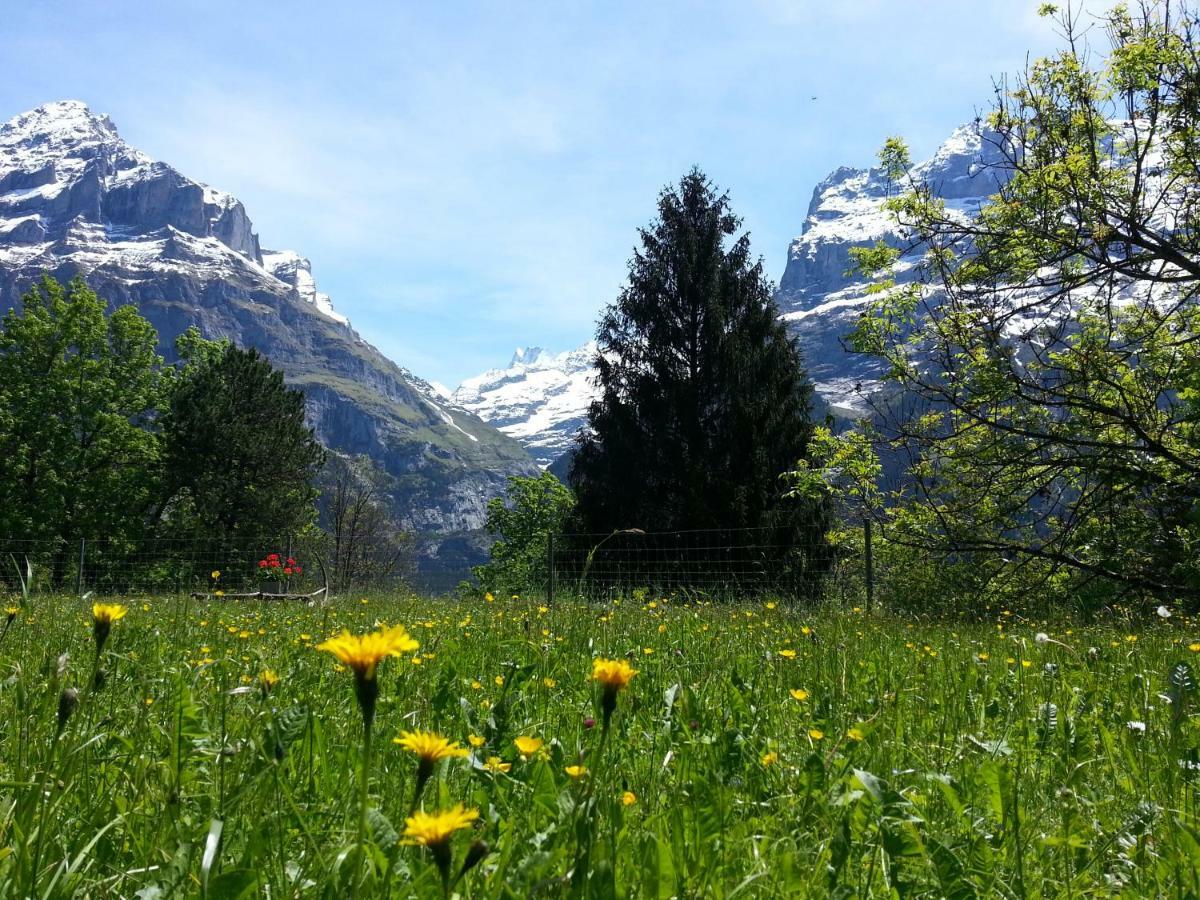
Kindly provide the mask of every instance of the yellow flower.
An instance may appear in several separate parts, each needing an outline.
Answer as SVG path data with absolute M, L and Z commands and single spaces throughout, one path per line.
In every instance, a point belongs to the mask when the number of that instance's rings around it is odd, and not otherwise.
M 628 685 L 631 680 L 638 672 L 625 659 L 615 660 L 596 658 L 593 662 L 593 670 L 592 679 L 603 686 L 601 705 L 604 727 L 607 728 L 612 714 L 616 706 L 617 694 Z
M 769 767 L 777 763 L 779 758 L 777 753 L 773 750 L 762 755 L 760 762 L 763 767 Z
M 989 660 L 990 656 L 987 652 L 981 652 L 977 655 L 977 659 L 981 662 L 985 662 Z
M 442 759 L 468 756 L 468 751 L 456 742 L 432 732 L 406 732 L 399 737 L 393 738 L 393 742 L 415 754 L 423 765 L 431 766 Z
M 527 757 L 537 752 L 543 745 L 544 741 L 540 738 L 528 736 L 519 736 L 514 741 L 515 746 L 522 755 Z
M 798 653 L 793 649 L 782 649 L 778 651 L 778 655 L 783 658 L 788 659 L 795 659 Z
M 628 686 L 629 682 L 638 673 L 625 659 L 615 660 L 598 658 L 593 660 L 593 672 L 592 679 L 602 684 L 606 690 L 618 691 Z
M 479 735 L 472 734 L 468 736 L 468 741 L 473 748 L 481 748 L 486 742 L 486 738 Z
M 398 625 L 363 635 L 351 635 L 346 629 L 339 635 L 316 645 L 316 649 L 331 653 L 341 662 L 353 669 L 357 677 L 368 682 L 375 680 L 377 666 L 385 657 L 401 655 L 418 649 L 419 643 L 411 637 L 403 626 Z
M 494 774 L 503 774 L 508 773 L 511 769 L 511 764 L 504 762 L 499 756 L 490 756 L 482 766 L 485 770 Z
M 484 599 L 488 603 L 494 602 L 494 597 L 491 592 L 487 592 Z
M 127 614 L 128 610 L 126 606 L 119 604 L 94 603 L 92 608 L 93 620 L 93 637 L 95 642 L 97 656 L 101 653 L 109 635 L 112 623 L 121 619 Z
M 627 790 L 623 792 L 621 799 L 623 806 L 629 807 L 637 803 L 637 797 L 634 792 Z
M 792 698 L 798 701 L 804 701 L 810 696 L 808 691 L 803 689 L 792 689 L 788 692 Z
M 814 741 L 820 741 L 825 737 L 824 732 L 818 728 L 813 727 L 808 732 L 808 736 Z
M 503 687 L 505 683 L 504 675 L 496 675 L 494 679 L 495 684 L 500 687 Z
M 1188 646 L 1189 651 L 1196 653 L 1200 653 L 1200 641 L 1196 642 L 1191 642 Z
M 549 677 L 544 677 L 543 682 L 544 686 L 548 689 L 553 689 L 556 685 L 556 680 Z
M 279 683 L 280 679 L 277 673 L 269 669 L 265 669 L 260 673 L 258 681 L 260 686 L 264 693 L 268 693 Z
M 221 572 L 218 570 L 213 570 L 210 574 L 211 579 L 214 581 L 218 580 L 221 576 Z
M 856 742 L 860 742 L 865 739 L 865 735 L 861 728 L 856 726 L 850 728 L 847 733 L 847 737 L 851 740 Z
M 5 610 L 7 620 L 11 622 L 17 615 L 20 612 L 20 608 L 16 606 L 8 606 Z
M 93 604 L 92 611 L 94 622 L 106 624 L 110 625 L 114 622 L 121 619 L 127 614 L 128 610 L 126 606 L 119 604 L 109 604 L 97 602 Z
M 579 780 L 586 777 L 588 773 L 587 767 L 582 765 L 573 765 L 565 767 L 564 772 L 573 780 Z
M 478 817 L 478 811 L 474 809 L 465 809 L 460 803 L 450 809 L 431 814 L 421 810 L 417 811 L 406 820 L 402 843 L 409 845 L 417 845 L 432 848 L 443 847 L 456 831 L 470 827 Z

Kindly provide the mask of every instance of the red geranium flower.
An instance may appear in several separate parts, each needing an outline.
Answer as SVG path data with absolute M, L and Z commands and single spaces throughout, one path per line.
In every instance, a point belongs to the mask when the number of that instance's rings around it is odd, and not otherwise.
M 258 564 L 259 568 L 266 568 L 268 564 L 267 560 L 263 559 L 265 560 L 260 560 Z
M 289 566 L 284 568 L 284 573 L 289 576 L 293 574 L 293 569 Z
M 293 570 L 296 575 L 302 574 L 302 568 L 298 565 L 293 567 Z

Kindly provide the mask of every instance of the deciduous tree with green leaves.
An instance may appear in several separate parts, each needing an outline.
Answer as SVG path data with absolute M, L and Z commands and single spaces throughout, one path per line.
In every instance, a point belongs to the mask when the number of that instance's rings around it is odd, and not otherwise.
M 83 538 L 133 539 L 145 534 L 159 490 L 160 439 L 154 420 L 172 379 L 156 351 L 157 335 L 152 326 L 130 305 L 108 312 L 105 303 L 77 277 L 65 285 L 46 275 L 23 296 L 20 308 L 6 312 L 0 331 L 0 536 L 10 539 L 58 540 L 61 548 L 53 555 L 52 574 L 56 583 L 62 580 L 70 551 Z
M 918 402 L 879 409 L 893 443 L 912 458 L 908 483 L 884 518 L 890 539 L 958 561 L 971 557 L 998 572 L 1024 571 L 1049 581 L 1067 574 L 1073 591 L 1094 591 L 1098 601 L 1122 593 L 1183 596 L 1200 605 L 1200 309 L 1200 25 L 1192 4 L 1148 0 L 1134 8 L 1119 4 L 1093 23 L 1046 3 L 1041 13 L 1058 18 L 1064 47 L 997 88 L 996 108 L 980 126 L 998 151 L 995 195 L 972 217 L 948 210 L 933 185 L 917 176 L 902 141 L 889 139 L 880 158 L 898 191 L 886 204 L 915 245 L 925 246 L 927 279 L 900 285 L 889 273 L 902 250 L 881 244 L 856 253 L 862 270 L 877 276 L 875 301 L 853 337 L 858 348 L 888 361 L 892 380 Z M 1090 38 L 1101 32 L 1108 38 L 1108 54 L 1093 57 Z
M 473 573 L 482 588 L 503 593 L 524 593 L 543 590 L 547 586 L 549 538 L 561 530 L 574 505 L 574 498 L 570 490 L 548 471 L 535 477 L 513 476 L 509 477 L 507 495 L 489 500 L 485 530 L 496 538 L 490 550 L 490 562 L 474 569 Z

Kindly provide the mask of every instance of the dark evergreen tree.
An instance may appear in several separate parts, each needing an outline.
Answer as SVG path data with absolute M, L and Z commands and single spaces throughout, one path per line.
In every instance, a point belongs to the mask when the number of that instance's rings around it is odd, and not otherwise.
M 314 478 L 324 461 L 324 452 L 304 420 L 304 394 L 284 386 L 283 375 L 255 351 L 194 341 L 163 421 L 166 479 L 171 492 L 167 515 L 175 530 L 194 535 L 218 535 L 228 544 L 287 534 L 309 524 L 314 518 Z M 180 344 L 186 357 L 190 345 Z
M 785 498 L 780 476 L 806 457 L 811 428 L 812 393 L 797 346 L 781 322 L 761 261 L 751 260 L 748 234 L 737 235 L 741 223 L 731 210 L 727 194 L 719 194 L 703 173 L 694 168 L 675 186 L 660 193 L 657 220 L 640 232 L 640 244 L 630 261 L 627 286 L 601 319 L 598 334 L 599 397 L 591 406 L 569 477 L 578 499 L 574 525 L 592 534 L 630 528 L 652 531 L 778 527 L 786 530 L 791 545 L 816 548 L 822 545 L 826 518 L 821 507 Z

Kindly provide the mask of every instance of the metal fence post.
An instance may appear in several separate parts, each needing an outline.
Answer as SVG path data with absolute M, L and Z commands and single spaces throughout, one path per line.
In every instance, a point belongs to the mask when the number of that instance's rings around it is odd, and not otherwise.
M 86 542 L 84 538 L 81 538 L 80 541 L 76 592 L 77 596 L 82 596 L 83 579 L 85 559 L 85 546 Z
M 864 530 L 865 580 L 866 588 L 866 604 L 868 611 L 873 607 L 874 593 L 874 577 L 872 535 L 872 520 L 868 517 L 863 520 Z
M 556 586 L 555 557 L 555 535 L 553 531 L 548 532 L 547 545 L 547 604 L 553 604 L 555 598 Z

